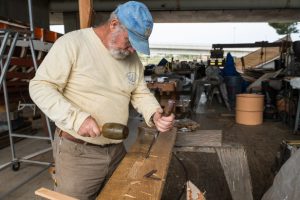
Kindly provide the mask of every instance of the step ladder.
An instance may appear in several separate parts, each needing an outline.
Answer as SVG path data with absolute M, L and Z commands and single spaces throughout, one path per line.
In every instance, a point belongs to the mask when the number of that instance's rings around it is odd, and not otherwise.
M 49 140 L 52 145 L 53 140 L 53 136 L 49 120 L 46 116 L 46 122 L 47 126 L 48 136 L 39 136 L 16 133 L 13 131 L 12 126 L 10 113 L 8 92 L 7 81 L 7 77 L 13 56 L 15 48 L 18 42 L 20 42 L 25 46 L 29 47 L 31 55 L 34 71 L 36 71 L 38 67 L 33 42 L 33 31 L 26 30 L 4 29 L 0 29 L 0 65 L 1 69 L 0 80 L 0 90 L 3 89 L 4 98 L 6 115 L 8 128 L 8 134 L 10 143 L 11 155 L 11 161 L 0 165 L 0 170 L 5 168 L 11 166 L 12 170 L 18 171 L 22 162 L 36 164 L 45 166 L 40 170 L 33 174 L 28 178 L 20 183 L 19 183 L 13 188 L 3 194 L 0 195 L 0 199 L 2 199 L 13 191 L 41 173 L 50 167 L 53 163 L 34 160 L 32 159 L 37 156 L 52 150 L 52 146 L 38 151 L 26 156 L 19 158 L 16 155 L 15 143 L 13 138 L 23 138 L 45 140 Z

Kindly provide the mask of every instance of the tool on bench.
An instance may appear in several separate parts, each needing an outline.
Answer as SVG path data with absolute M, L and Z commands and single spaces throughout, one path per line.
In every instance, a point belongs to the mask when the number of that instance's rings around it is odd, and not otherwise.
M 157 171 L 158 170 L 154 169 L 144 175 L 145 178 L 150 178 L 156 180 L 161 180 L 161 178 L 155 176 L 155 174 Z
M 168 117 L 166 116 L 170 116 L 173 110 L 175 104 L 175 100 L 173 100 L 170 99 L 169 98 L 168 103 L 165 107 L 163 112 L 162 115 Z M 146 158 L 148 158 L 150 154 L 152 147 L 157 139 L 159 135 L 160 132 L 158 130 L 157 132 L 154 136 L 149 148 L 145 157 Z
M 101 134 L 105 137 L 111 139 L 119 140 L 126 139 L 128 137 L 129 131 L 128 127 L 122 124 L 116 123 L 105 123 L 102 128 Z

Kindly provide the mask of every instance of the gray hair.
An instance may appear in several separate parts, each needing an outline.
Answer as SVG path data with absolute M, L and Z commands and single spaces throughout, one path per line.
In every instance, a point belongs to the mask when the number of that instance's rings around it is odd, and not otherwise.
M 118 18 L 116 14 L 113 12 L 110 14 L 109 20 L 108 18 L 107 22 L 111 22 L 112 20 L 117 19 L 119 21 L 120 27 L 121 29 L 126 30 L 128 30 L 126 28 Z

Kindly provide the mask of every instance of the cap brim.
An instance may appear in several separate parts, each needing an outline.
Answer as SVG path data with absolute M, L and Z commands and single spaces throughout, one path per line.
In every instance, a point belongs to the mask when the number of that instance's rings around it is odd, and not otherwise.
M 128 31 L 129 40 L 133 48 L 137 51 L 144 54 L 149 55 L 150 55 L 150 52 L 148 39 L 146 40 L 142 38 L 141 38 L 135 34 L 130 31 Z

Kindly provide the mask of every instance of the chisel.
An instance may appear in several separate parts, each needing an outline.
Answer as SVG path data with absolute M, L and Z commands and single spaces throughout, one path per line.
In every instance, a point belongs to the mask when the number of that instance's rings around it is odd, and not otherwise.
M 169 99 L 167 105 L 166 105 L 162 114 L 162 115 L 168 117 L 166 116 L 170 116 L 173 110 L 175 104 L 175 100 L 173 100 Z M 147 152 L 145 158 L 148 158 L 150 154 L 152 147 L 156 141 L 158 137 L 160 132 L 158 130 L 157 132 L 154 136 Z

